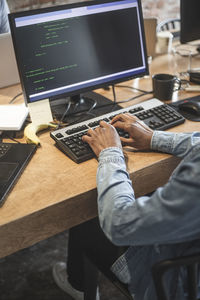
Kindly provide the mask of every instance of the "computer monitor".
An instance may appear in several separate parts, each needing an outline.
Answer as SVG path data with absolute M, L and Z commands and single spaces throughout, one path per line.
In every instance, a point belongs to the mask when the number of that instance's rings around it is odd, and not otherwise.
M 89 91 L 111 85 L 137 77 L 143 76 L 148 73 L 148 68 L 143 23 L 143 19 L 140 0 L 110 0 L 108 1 L 91 1 L 44 8 L 28 11 L 13 13 L 9 15 L 10 27 L 22 86 L 26 102 L 28 103 L 48 98 L 51 99 L 67 96 L 79 95 Z
M 200 1 L 196 0 L 181 0 L 180 4 L 180 8 L 181 24 L 180 39 L 181 43 L 186 43 L 200 39 Z

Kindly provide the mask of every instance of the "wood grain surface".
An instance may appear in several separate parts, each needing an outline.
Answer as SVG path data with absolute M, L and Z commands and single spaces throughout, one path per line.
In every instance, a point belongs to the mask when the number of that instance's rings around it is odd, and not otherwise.
M 80 164 L 76 164 L 55 147 L 54 142 L 50 137 L 49 130 L 40 134 L 41 146 L 36 153 L 26 168 L 6 200 L 5 204 L 0 209 L 0 258 L 22 249 L 94 217 L 97 215 L 97 209 L 96 172 L 98 163 L 95 158 Z M 128 167 L 135 191 L 137 197 L 153 191 L 158 187 L 166 183 L 170 175 L 179 162 L 179 159 L 167 154 L 151 152 L 139 152 L 127 150 L 128 158 Z M 170 56 L 158 56 L 154 59 L 150 67 L 151 74 L 158 73 L 170 73 Z M 11 86 L 0 90 L 0 104 L 8 103 L 12 98 L 21 91 L 21 85 Z M 150 91 L 152 89 L 151 76 L 145 78 L 132 80 L 123 84 Z M 200 123 L 187 121 L 185 123 L 169 130 L 175 132 L 190 132 L 200 130 Z M 124 100 L 139 94 L 139 92 L 132 89 L 116 87 L 117 101 Z M 180 91 L 174 93 L 172 101 L 196 95 Z M 131 105 L 152 97 L 152 93 L 137 99 L 133 102 L 124 103 L 123 106 Z M 112 91 L 98 90 L 98 92 L 112 99 Z M 16 103 L 20 103 L 23 99 L 22 96 L 17 99 Z M 23 138 L 19 141 L 23 142 Z

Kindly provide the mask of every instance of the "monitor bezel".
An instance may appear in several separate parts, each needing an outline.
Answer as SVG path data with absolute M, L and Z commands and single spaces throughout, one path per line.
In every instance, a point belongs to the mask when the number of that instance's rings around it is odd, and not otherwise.
M 191 6 L 191 3 L 187 0 L 180 0 L 180 21 L 181 25 L 180 30 L 180 42 L 183 44 L 190 42 L 195 41 L 200 39 L 200 31 L 199 34 L 195 34 L 197 33 L 191 31 L 191 27 L 187 25 L 190 24 L 190 17 L 189 19 L 187 12 L 188 14 L 188 6 Z
M 15 26 L 15 18 L 33 15 L 40 13 L 47 13 L 53 11 L 58 11 L 60 10 L 74 8 L 88 6 L 113 2 L 121 1 L 123 0 L 96 0 L 94 1 L 87 1 L 75 3 L 66 4 L 29 10 L 30 11 L 24 11 L 11 13 L 8 15 L 9 19 L 10 26 L 12 39 L 15 52 L 16 60 L 18 68 L 20 80 L 25 101 L 28 104 L 37 101 L 42 100 L 47 98 L 47 96 L 41 97 L 42 98 L 37 100 L 31 101 L 30 99 L 24 83 L 23 76 L 21 69 L 21 63 L 20 58 L 18 52 L 16 39 L 15 32 L 16 27 Z M 110 85 L 114 85 L 118 83 L 127 81 L 131 80 L 135 78 L 139 78 L 149 74 L 148 62 L 147 57 L 146 41 L 145 37 L 143 16 L 142 11 L 141 0 L 137 0 L 140 23 L 144 55 L 145 70 L 138 74 L 128 75 L 122 78 L 114 79 L 109 80 L 103 83 L 91 85 L 87 87 L 80 88 L 73 91 L 64 92 L 59 94 L 55 96 L 50 96 L 48 100 L 52 100 L 59 99 L 65 97 L 70 97 L 76 95 L 83 94 L 87 92 L 106 87 Z

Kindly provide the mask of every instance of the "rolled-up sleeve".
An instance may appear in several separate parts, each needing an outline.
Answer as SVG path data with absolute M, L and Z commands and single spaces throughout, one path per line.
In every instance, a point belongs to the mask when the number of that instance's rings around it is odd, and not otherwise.
M 10 31 L 10 28 L 8 18 L 9 9 L 7 4 L 6 0 L 0 0 L 0 34 L 5 33 Z
M 193 146 L 200 143 L 200 132 L 188 133 L 175 133 L 160 131 L 154 131 L 151 142 L 151 149 L 157 151 L 163 152 L 175 155 L 181 157 L 183 157 L 187 155 L 191 148 Z
M 99 159 L 99 165 L 97 175 L 98 203 L 99 217 L 101 226 L 108 238 L 116 245 L 144 245 L 182 242 L 199 236 L 200 232 L 200 183 L 200 149 L 199 145 L 200 141 L 200 133 L 184 134 L 178 134 L 162 132 L 154 132 L 151 145 L 153 150 L 171 153 L 183 157 L 187 155 L 193 146 L 197 146 L 191 154 L 188 161 L 182 162 L 166 185 L 156 190 L 150 197 L 146 196 L 135 199 L 134 193 L 121 149 L 115 148 L 108 148 L 101 152 Z

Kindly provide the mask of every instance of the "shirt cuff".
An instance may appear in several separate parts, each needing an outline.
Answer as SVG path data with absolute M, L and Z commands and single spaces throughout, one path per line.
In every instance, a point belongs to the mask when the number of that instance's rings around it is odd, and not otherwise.
M 157 151 L 165 152 L 168 153 L 172 153 L 174 146 L 174 138 L 176 134 L 177 133 L 168 132 L 158 131 L 154 131 L 152 136 L 151 143 L 151 149 Z
M 122 149 L 118 147 L 109 147 L 107 148 L 106 148 L 101 151 L 98 159 L 100 164 L 107 162 L 115 162 L 121 160 L 125 161 L 124 160 L 124 155 Z

